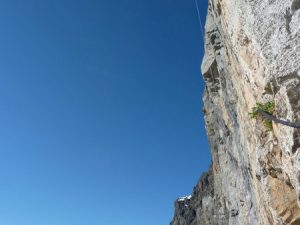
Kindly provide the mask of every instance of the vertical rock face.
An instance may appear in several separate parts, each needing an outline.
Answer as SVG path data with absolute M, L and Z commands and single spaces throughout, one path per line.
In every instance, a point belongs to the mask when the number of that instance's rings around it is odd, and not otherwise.
M 181 198 L 175 202 L 175 215 L 171 225 L 198 225 L 211 224 L 220 225 L 224 224 L 237 225 L 255 224 L 264 225 L 283 224 L 300 225 L 300 130 L 286 126 L 274 123 L 272 132 L 267 130 L 260 119 L 249 119 L 249 113 L 256 102 L 275 101 L 275 117 L 300 123 L 300 0 L 210 0 L 205 30 L 205 55 L 201 67 L 206 86 L 203 97 L 204 105 L 206 128 L 210 144 L 213 163 L 208 172 L 204 174 L 195 188 L 191 197 Z

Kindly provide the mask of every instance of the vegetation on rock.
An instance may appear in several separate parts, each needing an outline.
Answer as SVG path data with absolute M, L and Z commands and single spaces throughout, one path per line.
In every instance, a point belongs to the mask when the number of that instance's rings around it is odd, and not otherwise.
M 256 118 L 254 119 L 261 118 L 262 120 L 264 125 L 267 129 L 267 130 L 271 131 L 272 129 L 272 121 L 261 116 L 260 112 L 259 112 L 260 110 L 271 115 L 273 115 L 275 108 L 275 102 L 273 101 L 269 101 L 265 103 L 261 103 L 257 102 L 255 107 L 253 107 L 251 112 L 249 114 L 251 118 Z

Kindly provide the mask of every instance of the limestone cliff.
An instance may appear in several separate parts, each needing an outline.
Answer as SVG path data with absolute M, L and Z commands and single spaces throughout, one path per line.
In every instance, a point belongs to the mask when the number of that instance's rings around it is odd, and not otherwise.
M 171 225 L 202 225 L 206 224 L 221 225 L 225 224 L 236 225 L 300 224 L 300 130 L 286 126 L 274 123 L 272 131 L 267 130 L 260 119 L 249 119 L 249 113 L 256 102 L 275 101 L 275 117 L 287 120 L 300 122 L 300 0 L 210 0 L 205 29 L 205 54 L 201 68 L 206 85 L 203 97 L 204 105 L 206 128 L 210 144 L 213 163 L 208 172 L 203 175 L 190 197 L 178 199 L 175 203 L 175 215 Z

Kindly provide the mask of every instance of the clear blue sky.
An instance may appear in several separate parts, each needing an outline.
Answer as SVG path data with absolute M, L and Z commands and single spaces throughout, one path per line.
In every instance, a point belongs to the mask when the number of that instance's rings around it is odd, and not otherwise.
M 153 0 L 149 1 L 133 0 L 122 1 L 102 0 L 2 0 L 0 10 L 0 154 L 0 225 L 168 225 L 173 215 L 173 202 L 177 197 L 190 194 L 201 173 L 207 169 L 210 163 L 209 149 L 204 128 L 201 98 L 204 85 L 199 70 L 203 47 L 193 0 Z M 201 17 L 204 21 L 206 11 L 206 0 L 200 0 Z

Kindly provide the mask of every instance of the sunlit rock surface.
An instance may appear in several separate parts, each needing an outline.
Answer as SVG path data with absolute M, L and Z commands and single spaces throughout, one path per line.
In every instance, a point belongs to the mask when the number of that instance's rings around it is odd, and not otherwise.
M 248 114 L 256 102 L 275 101 L 275 114 L 277 118 L 293 121 L 300 122 L 300 0 L 210 0 L 205 30 L 205 55 L 201 67 L 206 86 L 203 96 L 206 128 L 209 139 L 213 163 L 208 172 L 204 174 L 194 189 L 191 198 L 182 198 L 175 202 L 175 214 L 171 225 L 202 225 L 206 224 L 221 225 L 225 224 L 236 225 L 255 225 L 282 224 L 300 225 L 300 130 L 273 123 L 273 132 L 267 131 L 261 120 L 250 119 Z

